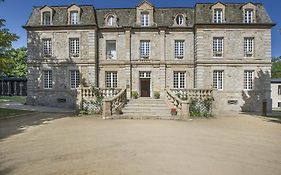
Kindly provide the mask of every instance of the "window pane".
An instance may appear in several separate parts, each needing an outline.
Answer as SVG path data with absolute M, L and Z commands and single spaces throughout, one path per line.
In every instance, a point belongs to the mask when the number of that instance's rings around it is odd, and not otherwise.
M 52 53 L 52 44 L 51 39 L 43 39 L 43 55 L 46 56 L 50 56 Z
M 51 13 L 49 12 L 43 12 L 43 25 L 50 25 L 51 17 Z
M 117 77 L 117 72 L 106 72 L 106 88 L 117 88 L 117 80 L 118 82 Z
M 71 24 L 78 24 L 78 12 L 76 11 L 74 11 L 70 13 L 71 17 L 70 16 L 71 20 L 70 18 L 71 21 Z
M 106 43 L 106 58 L 109 59 L 116 59 L 116 41 L 114 40 L 107 40 Z
M 176 40 L 175 43 L 175 57 L 178 58 L 183 58 L 184 54 L 184 41 Z
M 71 70 L 70 73 L 70 85 L 71 89 L 74 89 L 79 87 L 80 83 L 80 77 L 79 70 Z
M 141 58 L 145 58 L 149 57 L 150 53 L 150 41 L 141 41 L 140 44 L 140 54 Z
M 70 41 L 70 50 L 69 48 L 70 52 L 70 55 L 76 57 L 80 56 L 79 55 L 80 50 L 79 49 L 79 39 L 77 38 L 71 38 Z
M 50 70 L 45 70 L 47 71 L 43 71 L 43 87 L 46 89 L 52 89 L 52 71 Z
M 216 57 L 222 57 L 223 55 L 223 38 L 219 37 L 221 38 L 216 37 L 214 38 L 213 39 L 213 56 Z
M 223 71 L 214 71 L 213 74 L 213 88 L 217 88 L 215 89 L 222 90 L 223 88 Z
M 185 72 L 174 72 L 173 79 L 173 87 L 176 88 L 185 88 Z

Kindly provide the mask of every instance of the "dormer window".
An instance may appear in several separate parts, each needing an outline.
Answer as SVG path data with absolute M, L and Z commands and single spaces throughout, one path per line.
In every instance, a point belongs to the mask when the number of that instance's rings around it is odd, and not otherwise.
M 223 9 L 214 9 L 213 20 L 214 23 L 222 23 L 223 19 Z
M 113 26 L 114 22 L 114 16 L 110 15 L 109 17 L 108 15 L 107 22 L 108 27 L 109 26 Z
M 247 23 L 253 23 L 253 9 L 245 9 L 244 14 L 244 22 Z
M 149 26 L 149 13 L 147 12 L 142 12 L 141 15 L 141 25 L 142 27 L 146 27 Z
M 184 16 L 180 14 L 181 15 L 177 15 L 176 20 L 176 24 L 179 25 L 183 25 L 184 23 Z
M 51 12 L 43 12 L 43 25 L 51 25 Z
M 78 24 L 78 11 L 71 11 L 70 14 L 70 24 Z

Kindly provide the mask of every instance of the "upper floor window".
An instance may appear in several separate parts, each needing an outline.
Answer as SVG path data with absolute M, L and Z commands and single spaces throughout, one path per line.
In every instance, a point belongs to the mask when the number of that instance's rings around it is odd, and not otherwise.
M 43 39 L 43 55 L 46 56 L 51 56 L 52 54 L 52 44 L 51 39 Z
M 223 38 L 221 37 L 214 37 L 213 40 L 213 56 L 216 57 L 222 57 L 223 55 Z
M 78 24 L 78 11 L 71 11 L 70 14 L 70 24 Z
M 182 59 L 184 55 L 184 41 L 182 40 L 176 40 L 175 43 L 175 58 Z
M 51 25 L 51 12 L 43 12 L 43 25 Z
M 70 85 L 71 89 L 75 89 L 79 87 L 80 83 L 80 77 L 79 70 L 71 70 L 70 73 Z
M 114 22 L 114 16 L 110 15 L 109 17 L 108 15 L 107 22 L 108 27 L 109 26 L 113 26 Z
M 117 88 L 117 72 L 106 72 L 106 88 Z
M 249 37 L 245 37 L 247 38 L 244 38 L 244 57 L 251 57 L 253 56 L 253 52 L 254 38 Z
M 106 43 L 106 58 L 109 59 L 116 59 L 116 41 L 114 40 L 107 40 Z
M 176 88 L 185 88 L 185 72 L 174 72 L 173 79 L 173 87 Z
M 142 12 L 141 15 L 141 26 L 145 27 L 148 26 L 149 26 L 149 13 L 147 12 Z
M 140 54 L 141 58 L 149 58 L 150 52 L 150 41 L 141 41 L 140 44 Z
M 253 75 L 254 71 L 250 71 L 246 70 L 245 72 L 244 70 L 244 90 L 252 90 L 253 88 Z
M 221 70 L 216 70 L 214 71 L 213 72 L 213 88 L 220 90 L 223 90 L 223 71 Z
M 70 50 L 69 48 L 70 53 L 70 56 L 77 57 L 79 57 L 80 48 L 79 48 L 80 46 L 79 42 L 79 38 L 70 38 L 69 40 L 69 44 Z
M 281 95 L 281 85 L 278 85 L 278 95 Z
M 52 75 L 52 70 L 44 70 L 43 73 L 43 85 L 44 89 L 51 89 L 53 88 Z
M 223 21 L 223 10 L 221 9 L 214 9 L 213 20 L 214 23 L 222 23 Z
M 253 23 L 253 9 L 245 9 L 244 12 L 244 22 L 247 23 Z
M 184 16 L 180 14 L 181 15 L 177 15 L 176 20 L 176 24 L 179 25 L 183 25 L 184 23 Z

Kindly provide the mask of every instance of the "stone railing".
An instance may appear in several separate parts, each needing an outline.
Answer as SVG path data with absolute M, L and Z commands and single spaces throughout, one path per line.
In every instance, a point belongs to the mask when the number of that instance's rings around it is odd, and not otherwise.
M 95 90 L 91 87 L 82 87 L 80 88 L 81 92 L 81 95 L 83 99 L 87 98 L 92 99 L 90 98 L 95 98 Z M 118 94 L 121 90 L 122 89 L 98 89 L 102 96 L 102 97 L 106 98 L 107 97 L 112 97 Z
M 211 98 L 212 96 L 212 94 L 213 90 L 211 89 L 171 89 L 171 92 L 181 99 L 186 100 L 191 98 L 196 99 L 202 99 Z
M 103 117 L 105 118 L 109 117 L 117 110 L 123 108 L 126 103 L 127 105 L 127 93 L 125 88 L 124 90 L 120 91 L 117 95 L 112 98 L 107 98 L 103 100 Z
M 171 104 L 173 106 L 177 108 L 177 111 L 181 114 L 179 114 L 181 119 L 184 120 L 188 120 L 186 119 L 190 118 L 189 107 L 190 103 L 189 101 L 185 101 L 176 96 L 171 90 L 166 89 L 167 98 Z

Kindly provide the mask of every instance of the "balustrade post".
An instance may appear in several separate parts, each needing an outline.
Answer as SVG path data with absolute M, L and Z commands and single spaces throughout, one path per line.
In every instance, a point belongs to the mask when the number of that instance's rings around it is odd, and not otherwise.
M 104 99 L 103 102 L 103 115 L 104 119 L 106 117 L 108 117 L 112 115 L 112 111 L 111 107 L 112 109 L 111 102 L 111 101 L 107 99 Z
M 76 106 L 76 111 L 79 112 L 82 108 L 82 104 L 83 106 L 82 101 L 83 103 L 82 99 L 83 101 L 82 92 L 82 88 L 80 85 L 77 89 L 77 93 Z
M 190 101 L 182 101 L 181 117 L 182 120 L 188 120 L 190 117 L 189 107 L 190 105 Z

